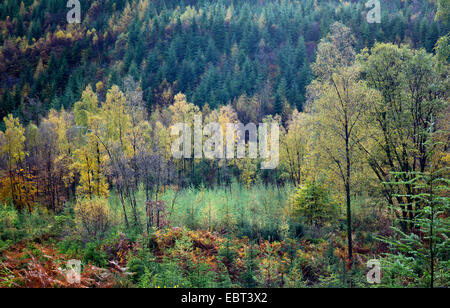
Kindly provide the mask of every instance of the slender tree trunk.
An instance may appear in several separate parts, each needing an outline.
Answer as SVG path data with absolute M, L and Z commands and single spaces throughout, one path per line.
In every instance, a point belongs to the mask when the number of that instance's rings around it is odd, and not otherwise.
M 351 205 L 351 194 L 350 190 L 351 180 L 351 164 L 350 157 L 349 140 L 349 136 L 347 126 L 346 129 L 346 179 L 345 183 L 346 189 L 346 196 L 347 218 L 347 227 L 348 249 L 348 259 L 350 272 L 352 268 L 353 263 L 352 248 L 352 228 Z M 352 287 L 352 282 L 351 271 L 350 273 L 350 287 Z
M 14 184 L 15 182 L 13 174 L 13 172 L 10 168 L 9 173 L 9 175 L 11 190 L 13 204 L 17 207 L 18 205 L 16 201 L 15 184 Z
M 350 188 L 350 184 L 348 181 L 346 184 L 346 197 L 347 217 L 347 224 L 348 236 L 347 234 L 348 240 L 348 256 L 350 263 L 351 266 L 352 264 L 352 227 L 351 206 L 351 201 Z M 348 180 L 350 180 L 349 175 L 346 176 L 348 176 Z
M 137 204 L 134 190 L 131 190 L 131 194 L 133 207 L 133 213 L 135 222 L 135 226 L 140 229 L 141 224 L 137 213 Z
M 100 155 L 99 143 L 97 142 L 96 143 L 97 164 L 97 180 L 96 178 L 97 186 L 97 195 L 100 196 L 100 168 L 101 164 Z
M 123 210 L 124 216 L 124 221 L 127 229 L 129 229 L 129 224 L 127 215 L 125 205 L 122 189 L 121 189 L 120 185 L 116 185 L 119 195 Z
M 430 288 L 434 288 L 434 263 L 435 259 L 434 254 L 434 233 L 433 235 L 434 229 L 434 213 L 433 186 L 433 172 L 431 172 L 430 175 L 430 205 L 431 209 L 430 218 L 430 232 L 429 239 L 430 261 Z

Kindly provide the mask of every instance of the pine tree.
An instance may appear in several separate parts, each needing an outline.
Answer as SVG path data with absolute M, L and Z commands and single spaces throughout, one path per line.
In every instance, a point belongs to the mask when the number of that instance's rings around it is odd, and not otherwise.
M 412 222 L 408 217 L 406 222 L 414 225 L 414 231 L 407 233 L 396 227 L 392 227 L 394 234 L 389 238 L 381 238 L 382 242 L 390 244 L 391 252 L 386 255 L 384 268 L 389 272 L 384 275 L 388 284 L 399 285 L 403 278 L 407 278 L 415 286 L 432 288 L 436 286 L 448 286 L 450 259 L 449 253 L 450 249 L 450 240 L 447 233 L 450 228 L 450 220 L 448 216 L 450 209 L 450 199 L 448 195 L 450 181 L 448 177 L 450 169 L 437 160 L 443 159 L 442 144 L 431 140 L 427 145 L 430 164 L 426 171 L 410 173 L 406 176 L 399 173 L 393 173 L 394 177 L 401 180 L 389 184 L 399 186 L 405 193 L 395 195 L 405 202 L 409 200 L 415 204 L 415 214 Z M 414 185 L 414 195 L 406 193 L 405 185 Z M 409 178 L 410 180 L 406 182 L 401 178 Z M 409 206 L 404 202 L 403 206 Z
M 254 244 L 250 244 L 246 252 L 246 258 L 245 263 L 246 269 L 244 273 L 242 274 L 241 278 L 243 282 L 244 287 L 249 288 L 256 288 L 257 286 L 257 282 L 255 278 L 257 269 L 257 250 Z
M 438 27 L 436 23 L 433 23 L 427 34 L 426 39 L 425 46 L 427 51 L 431 53 L 434 52 L 434 48 L 438 39 L 439 39 L 439 31 Z
M 280 115 L 282 114 L 283 110 L 284 103 L 286 99 L 287 89 L 287 84 L 286 79 L 282 78 L 279 84 L 275 95 L 274 104 L 274 113 Z

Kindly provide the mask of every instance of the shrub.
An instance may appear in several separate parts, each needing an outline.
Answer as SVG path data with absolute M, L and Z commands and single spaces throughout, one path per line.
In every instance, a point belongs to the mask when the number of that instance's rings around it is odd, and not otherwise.
M 54 217 L 55 222 L 51 229 L 51 233 L 58 237 L 62 237 L 66 236 L 70 234 L 75 224 L 73 218 L 69 216 L 65 215 L 60 215 Z
M 284 283 L 283 287 L 288 288 L 304 288 L 306 285 L 304 281 L 303 280 L 303 275 L 302 271 L 301 264 L 298 260 L 294 260 L 293 264 L 289 269 L 284 278 Z
M 3 205 L 4 206 L 0 206 L 0 226 L 7 228 L 15 227 L 18 221 L 18 215 L 17 210 L 14 209 L 14 208 Z
M 96 243 L 92 242 L 91 242 L 86 245 L 83 261 L 85 263 L 92 263 L 95 265 L 99 267 L 106 267 L 107 265 L 107 254 L 101 248 L 101 246 Z
M 133 274 L 132 278 L 134 282 L 138 282 L 141 277 L 145 274 L 145 269 L 146 269 L 144 261 L 137 257 L 133 256 L 127 263 L 127 267 L 132 274 L 133 272 Z
M 11 206 L 0 205 L 0 240 L 13 244 L 24 239 L 39 240 L 44 236 L 48 234 L 48 226 L 52 224 L 52 218 L 46 210 L 38 206 L 35 206 L 32 212 L 26 210 L 19 212 Z
M 245 288 L 253 288 L 257 287 L 257 282 L 255 279 L 256 272 L 257 266 L 257 256 L 258 252 L 256 247 L 252 244 L 251 243 L 246 250 L 245 267 L 245 271 L 242 273 L 241 278 L 242 283 Z
M 191 285 L 188 279 L 186 279 L 183 271 L 179 265 L 175 262 L 165 262 L 161 264 L 154 264 L 153 268 L 146 268 L 144 275 L 140 278 L 138 283 L 138 287 L 145 288 L 173 288 L 190 287 Z
M 235 260 L 238 256 L 238 254 L 233 244 L 231 239 L 227 239 L 223 245 L 220 248 L 218 252 L 218 256 L 222 257 L 222 262 L 227 265 L 231 265 Z
M 83 255 L 83 247 L 82 242 L 80 239 L 68 238 L 58 242 L 56 245 L 60 253 L 70 256 L 72 258 L 81 258 L 79 257 Z
M 17 234 L 17 228 L 19 224 L 19 216 L 17 211 L 12 207 L 1 205 L 0 206 L 0 247 L 6 248 L 8 242 L 12 240 L 16 240 Z
M 75 209 L 75 220 L 78 228 L 84 237 L 91 238 L 96 238 L 94 239 L 102 238 L 109 229 L 111 225 L 110 212 L 109 205 L 107 200 L 98 198 L 96 199 L 87 199 L 77 202 Z
M 337 219 L 338 209 L 336 204 L 332 199 L 329 192 L 323 184 L 319 182 L 310 182 L 303 186 L 300 186 L 295 193 L 293 199 L 295 210 L 295 217 L 304 217 L 309 226 L 314 224 L 317 226 L 323 225 Z
M 208 264 L 200 262 L 192 262 L 189 267 L 189 271 L 186 273 L 191 288 L 214 288 L 218 287 L 219 283 L 219 275 L 211 269 L 211 268 Z M 222 267 L 220 283 L 226 285 L 226 277 L 223 276 L 224 270 L 223 272 L 224 267 Z
M 48 235 L 50 230 L 49 227 L 53 222 L 53 218 L 51 214 L 46 208 L 41 206 L 35 205 L 33 211 L 31 212 L 25 210 L 21 212 L 19 216 L 20 226 L 20 231 L 23 232 L 23 237 L 29 238 L 35 240 L 40 240 L 47 235 Z
M 10 240 L 2 241 L 0 238 L 0 253 L 4 250 L 8 249 L 9 247 L 12 243 L 12 241 Z

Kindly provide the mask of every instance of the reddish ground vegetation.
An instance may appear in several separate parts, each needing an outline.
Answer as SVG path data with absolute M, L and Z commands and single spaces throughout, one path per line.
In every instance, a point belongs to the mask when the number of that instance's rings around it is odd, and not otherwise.
M 80 283 L 70 284 L 67 280 L 62 269 L 69 258 L 59 253 L 49 245 L 20 243 L 5 251 L 1 257 L 2 261 L 0 267 L 0 287 L 37 288 L 106 288 L 113 287 L 115 282 L 115 274 L 120 274 L 120 270 L 116 264 L 112 263 L 110 268 L 106 269 L 99 268 L 89 264 L 83 267 L 81 275 Z

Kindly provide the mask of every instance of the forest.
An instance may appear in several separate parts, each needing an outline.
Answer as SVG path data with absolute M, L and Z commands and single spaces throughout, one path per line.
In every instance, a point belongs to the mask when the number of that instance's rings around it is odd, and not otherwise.
M 180 0 L 81 0 L 81 23 L 67 23 L 67 0 L 3 0 L 0 7 L 0 288 L 378 288 L 450 287 L 450 178 L 450 110 L 449 103 L 450 37 L 449 0 L 381 0 L 381 23 L 368 23 L 366 1 L 316 0 Z M 229 124 L 279 124 L 279 163 L 276 169 L 264 169 L 264 158 L 174 158 L 172 126 L 182 122 L 193 128 L 199 116 L 205 124 L 218 123 L 223 130 Z M 74 282 L 64 276 L 68 260 L 80 260 L 80 278 Z M 379 282 L 368 279 L 372 262 L 379 263 Z M 251 143 L 245 134 L 243 152 L 250 152 Z

